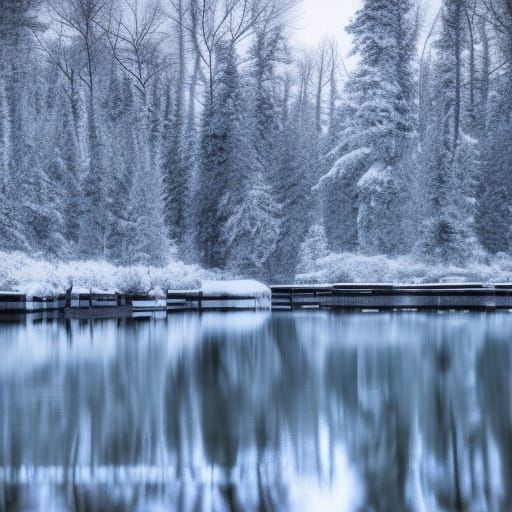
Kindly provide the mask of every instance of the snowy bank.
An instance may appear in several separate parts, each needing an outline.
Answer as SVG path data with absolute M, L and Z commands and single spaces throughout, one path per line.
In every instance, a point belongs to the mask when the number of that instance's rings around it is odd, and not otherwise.
M 203 280 L 218 277 L 215 273 L 207 271 L 198 266 L 185 264 L 177 260 L 172 260 L 164 267 L 139 266 L 119 267 L 103 261 L 84 261 L 52 262 L 32 258 L 22 253 L 12 253 L 0 252 L 0 289 L 17 291 L 31 295 L 45 296 L 64 292 L 72 286 L 75 289 L 96 289 L 113 291 L 123 293 L 133 293 L 137 292 L 164 295 L 168 289 L 199 289 Z
M 219 296 L 242 297 L 271 297 L 271 289 L 256 280 L 206 280 L 208 281 L 203 281 L 201 286 L 204 296 Z
M 396 283 L 457 282 L 512 283 L 512 257 L 504 255 L 499 255 L 484 262 L 472 262 L 463 267 L 455 265 L 433 265 L 421 262 L 410 256 L 403 256 L 394 258 L 383 256 L 367 256 L 349 253 L 332 253 L 311 263 L 296 276 L 296 282 L 301 284 L 332 283 L 340 282 L 351 283 L 357 282 Z

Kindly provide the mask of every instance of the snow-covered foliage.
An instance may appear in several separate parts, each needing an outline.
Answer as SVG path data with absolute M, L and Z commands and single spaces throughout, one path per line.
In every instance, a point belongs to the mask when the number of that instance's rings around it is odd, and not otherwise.
M 41 259 L 33 259 L 21 253 L 10 253 L 0 252 L 0 290 L 13 290 L 35 295 L 49 295 L 57 293 L 64 293 L 69 287 L 125 292 L 140 292 L 156 294 L 161 294 L 170 289 L 200 289 L 201 280 L 219 277 L 216 273 L 204 270 L 197 266 L 184 264 L 176 260 L 172 260 L 163 267 L 141 266 L 142 265 L 124 267 L 116 266 L 104 261 L 85 261 L 51 262 Z
M 440 266 L 417 259 L 411 256 L 401 256 L 393 258 L 381 255 L 371 256 L 349 253 L 332 253 L 316 260 L 307 269 L 303 269 L 296 277 L 297 283 L 311 284 L 345 282 L 379 282 L 386 283 L 455 281 L 456 282 L 512 282 L 512 257 L 502 253 L 492 258 L 485 258 L 480 261 L 476 260 L 463 266 L 452 265 Z
M 462 267 L 512 248 L 512 153 L 511 149 L 512 103 L 512 13 L 506 0 L 485 1 L 445 0 L 423 46 L 421 11 L 413 0 L 364 0 L 347 28 L 353 42 L 354 66 L 346 70 L 335 44 L 324 42 L 313 52 L 292 51 L 287 38 L 290 0 L 263 0 L 143 2 L 132 10 L 119 0 L 87 0 L 87 10 L 76 1 L 0 0 L 0 251 L 21 251 L 49 259 L 106 261 L 123 266 L 162 266 L 170 252 L 181 260 L 271 282 L 291 281 L 297 272 L 324 256 L 324 247 L 314 251 L 315 230 L 324 230 L 328 252 L 394 257 L 407 255 L 431 265 Z
M 251 297 L 265 297 L 270 298 L 271 294 L 271 290 L 266 286 L 259 282 L 254 280 L 207 280 L 202 282 L 201 289 L 205 297 L 212 296 Z

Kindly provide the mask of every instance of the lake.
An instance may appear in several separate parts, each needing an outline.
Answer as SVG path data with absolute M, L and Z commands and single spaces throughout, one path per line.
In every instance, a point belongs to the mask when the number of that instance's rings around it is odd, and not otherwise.
M 343 314 L 324 312 L 175 314 L 164 318 L 81 321 L 20 319 L 0 322 L 0 511 L 237 511 L 390 511 L 512 511 L 512 315 L 448 313 Z

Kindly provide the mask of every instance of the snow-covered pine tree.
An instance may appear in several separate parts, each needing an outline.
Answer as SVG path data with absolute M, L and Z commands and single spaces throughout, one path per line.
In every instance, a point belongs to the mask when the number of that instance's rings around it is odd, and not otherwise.
M 106 171 L 104 155 L 104 145 L 97 117 L 94 96 L 90 92 L 87 102 L 87 146 L 88 154 L 85 175 L 82 181 L 82 196 L 79 249 L 81 256 L 89 258 L 104 258 L 106 254 L 107 240 L 108 212 L 106 208 Z
M 240 118 L 240 141 L 243 145 L 238 147 L 240 158 L 240 171 L 237 176 L 241 197 L 226 225 L 225 238 L 229 253 L 228 267 L 262 278 L 266 277 L 268 259 L 274 252 L 280 229 L 280 210 L 272 187 L 278 150 L 277 143 L 280 135 L 279 112 L 276 104 L 275 87 L 277 78 L 276 66 L 286 58 L 281 29 L 266 20 L 255 26 L 255 39 L 250 50 L 251 64 L 248 78 L 243 87 L 243 104 L 249 106 Z
M 315 123 L 314 107 L 310 97 L 309 85 L 310 75 L 304 67 L 301 72 L 301 84 L 298 96 L 291 105 L 289 114 L 287 96 L 289 91 L 285 89 L 283 129 L 278 142 L 278 156 L 276 163 L 275 188 L 282 215 L 280 235 L 270 262 L 270 270 L 275 279 L 283 282 L 294 280 L 300 256 L 300 248 L 312 220 L 312 196 L 311 189 L 318 177 L 318 134 Z
M 239 176 L 241 154 L 238 148 L 245 142 L 242 137 L 241 100 L 241 89 L 235 51 L 230 43 L 219 43 L 216 49 L 216 62 L 214 72 L 213 100 L 206 103 L 202 116 L 200 158 L 200 164 L 196 202 L 196 242 L 201 263 L 209 267 L 225 267 L 228 261 L 226 246 L 222 243 L 225 233 L 225 227 L 238 202 L 242 201 Z
M 357 250 L 357 212 L 354 213 L 350 193 L 350 185 L 346 186 L 340 178 L 330 182 L 328 187 L 323 187 L 320 194 L 321 202 L 321 213 L 323 220 L 323 224 L 330 249 L 335 250 L 343 249 L 353 251 Z M 322 141 L 322 159 L 320 163 L 322 175 L 328 172 L 337 159 L 335 155 L 329 154 L 330 150 L 336 146 L 340 130 L 348 122 L 345 118 L 346 109 L 338 107 L 340 97 L 338 88 L 339 84 L 337 73 L 338 63 L 335 59 L 331 64 L 328 121 L 327 131 Z
M 135 170 L 129 198 L 130 231 L 128 238 L 126 263 L 152 265 L 163 265 L 169 260 L 171 247 L 168 241 L 163 212 L 163 187 L 159 168 L 148 168 L 142 165 L 138 165 Z
M 41 93 L 40 83 L 36 85 L 31 77 L 38 76 L 38 63 L 34 58 L 31 44 L 33 31 L 39 30 L 42 26 L 35 16 L 35 9 L 40 3 L 36 0 L 29 0 L 22 2 L 14 0 L 0 0 L 0 71 L 2 78 L 3 112 L 5 116 L 2 120 L 4 149 L 3 160 L 6 167 L 2 179 L 2 197 L 0 201 L 0 243 L 3 248 L 9 250 L 24 250 L 37 249 L 37 241 L 32 228 L 32 215 L 38 208 L 31 202 L 34 196 L 30 193 L 43 184 L 40 161 L 34 169 L 30 165 L 34 163 L 34 146 L 29 136 L 37 130 L 36 113 L 33 109 L 37 94 Z
M 0 72 L 0 174 L 2 183 L 6 179 L 9 159 L 9 114 L 5 86 L 5 81 Z
M 391 253 L 399 250 L 393 229 L 397 221 L 393 194 L 400 186 L 400 178 L 397 167 L 409 144 L 414 130 L 413 114 L 414 84 L 412 66 L 415 50 L 415 32 L 411 14 L 412 4 L 411 0 L 365 0 L 347 29 L 353 38 L 354 49 L 352 53 L 360 57 L 359 65 L 349 79 L 346 88 L 345 108 L 347 113 L 335 147 L 329 155 L 336 159 L 331 169 L 321 180 L 321 185 L 332 179 L 342 179 L 347 183 L 349 197 L 359 196 L 359 208 L 357 218 L 359 249 L 366 253 Z M 367 173 L 366 179 L 359 180 Z M 358 205 L 352 204 L 353 210 Z
M 107 192 L 108 210 L 107 245 L 106 250 L 108 259 L 118 263 L 129 263 L 129 244 L 134 227 L 130 220 L 130 198 L 135 170 L 139 158 L 135 153 L 135 144 L 134 133 L 136 122 L 133 87 L 129 79 L 125 75 L 119 76 L 117 69 L 113 67 L 111 71 L 108 95 L 104 103 L 105 119 L 110 138 L 106 150 L 109 163 L 109 187 Z
M 269 258 L 275 249 L 280 230 L 280 210 L 274 199 L 272 191 L 263 174 L 258 168 L 252 169 L 247 161 L 247 166 L 240 177 L 242 183 L 240 187 L 240 200 L 231 205 L 233 211 L 227 221 L 223 230 L 221 243 L 226 247 L 227 255 L 227 267 L 237 272 L 242 272 L 246 275 L 261 278 L 268 276 L 266 266 Z M 228 202 L 231 198 L 227 194 L 223 200 Z
M 70 249 L 74 251 L 78 244 L 80 224 L 80 171 L 78 151 L 78 145 L 75 134 L 72 113 L 67 110 L 62 115 L 60 122 L 60 136 L 58 142 L 58 150 L 57 154 L 62 165 L 64 194 L 64 210 L 65 232 L 67 243 L 71 245 Z
M 190 182 L 190 170 L 187 166 L 184 144 L 184 108 L 183 83 L 177 86 L 173 96 L 174 102 L 171 112 L 171 117 L 165 124 L 166 141 L 162 164 L 164 176 L 165 194 L 165 216 L 169 235 L 179 246 L 183 243 L 185 235 L 186 219 L 188 213 Z M 176 85 L 180 81 L 176 80 Z
M 38 249 L 51 256 L 64 257 L 69 256 L 70 243 L 76 243 L 78 238 L 79 212 L 78 169 L 76 165 L 76 159 L 73 127 L 70 118 L 69 104 L 64 96 L 62 87 L 48 86 L 45 91 L 46 99 L 43 109 L 34 108 L 40 117 L 32 126 L 44 126 L 44 129 L 35 130 L 30 133 L 30 139 L 33 145 L 32 154 L 31 173 L 40 177 L 32 191 L 32 203 L 37 206 L 33 219 L 33 227 Z M 45 83 L 61 85 L 54 69 L 48 69 L 54 75 Z M 69 208 L 70 202 L 75 204 L 75 209 Z M 68 232 L 68 226 L 75 233 Z M 37 168 L 39 173 L 34 172 Z
M 358 248 L 357 212 L 357 184 L 354 180 L 354 176 L 349 172 L 343 172 L 335 179 L 329 180 L 328 186 L 324 186 L 321 190 L 324 225 L 331 250 L 336 251 L 356 252 Z M 342 128 L 350 122 L 351 110 L 344 103 L 337 111 L 334 120 L 334 125 L 329 128 L 325 147 L 335 148 Z M 340 156 L 334 151 L 330 151 L 325 156 L 323 160 L 325 172 L 329 172 Z
M 266 178 L 271 176 L 276 155 L 276 144 L 279 131 L 279 112 L 276 104 L 275 91 L 277 78 L 276 67 L 281 62 L 285 62 L 287 58 L 286 50 L 283 39 L 281 27 L 264 23 L 256 26 L 254 43 L 250 49 L 251 63 L 250 78 L 252 97 L 250 97 L 253 117 L 254 117 L 252 140 L 258 162 Z
M 23 219 L 20 213 L 16 174 L 13 167 L 15 161 L 12 157 L 11 138 L 12 123 L 11 118 L 11 110 L 8 105 L 7 98 L 7 83 L 9 76 L 5 71 L 8 67 L 5 59 L 0 61 L 2 75 L 0 79 L 0 248 L 4 250 L 17 250 L 29 248 L 29 243 L 25 235 Z M 2 49 L 0 47 L 0 57 Z
M 149 144 L 151 165 L 162 168 L 162 159 L 164 136 L 164 106 L 166 85 L 159 74 L 153 81 L 148 89 L 149 119 Z
M 493 3 L 494 14 L 501 30 L 493 30 L 497 26 L 485 18 L 480 21 L 481 50 L 477 54 L 479 64 L 477 71 L 479 75 L 477 93 L 479 110 L 478 115 L 481 145 L 481 162 L 477 179 L 476 228 L 483 247 L 491 253 L 508 252 L 512 249 L 512 207 L 509 199 L 512 195 L 512 149 L 510 143 L 512 136 L 512 68 L 510 64 L 512 57 L 512 6 L 503 0 Z M 492 39 L 497 40 L 491 49 Z
M 300 251 L 300 259 L 297 268 L 297 273 L 307 273 L 313 268 L 317 260 L 328 255 L 329 253 L 328 242 L 324 226 L 320 223 L 314 223 L 310 228 L 303 243 L 302 243 Z
M 500 94 L 495 95 L 495 100 L 490 103 L 489 119 L 486 127 L 487 131 L 483 136 L 481 149 L 482 157 L 482 163 L 477 186 L 476 223 L 477 232 L 484 248 L 491 253 L 508 252 L 512 247 L 512 209 L 509 199 L 512 195 L 512 149 L 510 145 L 512 138 L 512 109 L 508 103 L 512 97 L 510 89 L 510 76 L 505 76 L 499 78 L 499 86 Z
M 136 113 L 132 128 L 134 154 L 136 158 L 128 204 L 130 231 L 128 238 L 128 259 L 130 263 L 161 265 L 168 261 L 170 248 L 164 216 L 164 193 L 163 180 L 160 166 L 153 165 L 150 153 L 149 107 L 147 95 L 139 95 L 134 98 L 134 106 Z
M 427 201 L 429 212 L 417 250 L 424 256 L 432 258 L 436 261 L 462 263 L 479 253 L 479 246 L 475 234 L 475 165 L 477 161 L 476 140 L 470 136 L 470 122 L 463 98 L 463 53 L 466 20 L 463 0 L 444 0 L 442 8 L 441 30 L 435 45 L 435 68 L 431 73 L 429 117 L 427 123 L 427 139 L 423 145 L 423 163 L 427 176 Z
M 175 8 L 176 24 L 176 51 L 177 69 L 173 89 L 173 103 L 171 113 L 171 118 L 166 124 L 165 150 L 163 156 L 163 170 L 165 190 L 165 210 L 166 222 L 170 238 L 181 248 L 185 240 L 187 224 L 187 217 L 189 213 L 191 177 L 187 159 L 185 144 L 185 89 L 187 68 L 186 63 L 185 31 L 184 22 L 186 9 L 185 0 L 177 0 L 173 4 Z

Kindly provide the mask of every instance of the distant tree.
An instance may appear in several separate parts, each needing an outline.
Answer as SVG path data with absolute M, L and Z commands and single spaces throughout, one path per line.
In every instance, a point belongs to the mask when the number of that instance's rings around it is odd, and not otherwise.
M 328 243 L 324 227 L 320 223 L 316 223 L 311 226 L 301 247 L 300 252 L 300 259 L 297 268 L 297 273 L 305 273 L 311 270 L 315 264 L 317 260 L 328 255 L 329 254 Z
M 281 228 L 275 251 L 270 261 L 272 275 L 279 280 L 288 281 L 293 279 L 300 256 L 300 247 L 312 221 L 314 203 L 311 188 L 318 178 L 318 134 L 314 120 L 315 113 L 310 88 L 312 68 L 310 59 L 306 59 L 299 64 L 298 96 L 288 105 L 289 83 L 285 89 L 283 128 L 279 141 L 279 156 L 276 160 L 275 169 L 276 169 L 275 182 L 277 200 L 282 210 Z
M 108 94 L 103 104 L 105 120 L 105 126 L 110 136 L 106 145 L 106 158 L 109 163 L 109 182 L 106 196 L 109 203 L 107 225 L 106 255 L 109 260 L 119 263 L 128 263 L 130 258 L 129 247 L 134 228 L 130 218 L 131 212 L 130 196 L 133 184 L 135 170 L 138 164 L 139 160 L 135 152 L 135 143 L 133 131 L 137 129 L 132 80 L 119 71 L 118 66 L 111 66 L 108 89 Z
M 224 267 L 228 260 L 226 246 L 222 244 L 226 224 L 229 220 L 238 201 L 242 200 L 241 191 L 239 186 L 244 156 L 237 150 L 241 147 L 245 147 L 243 137 L 243 122 L 241 116 L 241 87 L 234 48 L 230 43 L 218 44 L 216 56 L 216 66 L 214 76 L 216 83 L 212 104 L 207 104 L 202 115 L 200 162 L 197 197 L 196 224 L 197 244 L 201 262 L 208 267 Z
M 186 153 L 185 124 L 185 97 L 186 75 L 185 19 L 186 11 L 184 0 L 173 0 L 173 14 L 176 31 L 177 63 L 177 70 L 174 88 L 174 99 L 166 126 L 165 149 L 163 155 L 163 164 L 165 191 L 165 213 L 167 226 L 170 238 L 181 248 L 185 241 L 187 225 L 187 217 L 190 213 L 190 189 L 192 180 L 191 171 Z
M 428 142 L 424 146 L 425 166 L 428 178 L 427 186 L 428 194 L 427 200 L 430 210 L 424 226 L 424 233 L 417 248 L 424 254 L 438 261 L 463 263 L 471 256 L 476 256 L 478 245 L 475 233 L 475 164 L 477 160 L 476 141 L 470 134 L 470 121 L 463 97 L 463 64 L 462 55 L 465 38 L 464 0 L 445 0 L 442 12 L 442 27 L 436 45 L 436 66 L 431 78 L 431 98 Z
M 477 15 L 481 15 L 479 29 L 481 49 L 477 56 L 477 70 L 476 95 L 478 99 L 477 124 L 478 129 L 477 136 L 481 141 L 480 152 L 481 157 L 476 180 L 476 226 L 478 235 L 485 249 L 491 253 L 508 252 L 512 249 L 512 232 L 510 228 L 512 219 L 511 185 L 512 153 L 510 146 L 512 111 L 512 65 L 512 8 L 507 2 L 500 0 L 494 2 L 482 1 Z
M 38 240 L 31 229 L 32 215 L 37 212 L 37 207 L 30 202 L 33 197 L 29 192 L 34 188 L 38 189 L 44 182 L 40 163 L 34 168 L 32 166 L 36 157 L 33 153 L 34 148 L 30 136 L 34 132 L 33 127 L 36 122 L 33 101 L 41 90 L 35 87 L 31 90 L 31 74 L 38 71 L 33 57 L 32 32 L 44 28 L 37 16 L 37 8 L 41 2 L 34 0 L 21 2 L 14 0 L 0 0 L 0 101 L 1 117 L 0 152 L 2 172 L 0 188 L 0 244 L 4 249 L 17 250 L 37 249 Z

